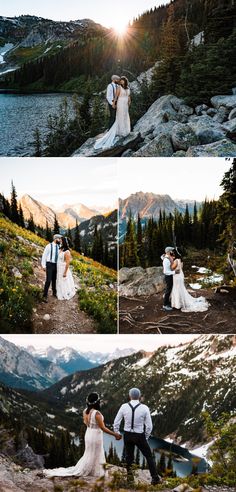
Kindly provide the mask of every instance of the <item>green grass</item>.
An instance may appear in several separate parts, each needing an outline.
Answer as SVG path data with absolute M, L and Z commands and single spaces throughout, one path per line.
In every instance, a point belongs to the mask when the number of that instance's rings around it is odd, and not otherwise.
M 34 271 L 34 258 L 40 259 L 43 249 L 48 242 L 27 230 L 20 227 L 0 215 L 0 319 L 0 327 L 1 333 L 32 333 L 32 319 L 33 309 L 42 298 L 42 292 L 33 275 Z M 117 276 L 115 271 L 77 253 L 72 251 L 73 260 L 72 264 L 75 274 L 79 277 L 81 289 L 78 295 L 80 309 L 86 312 L 97 321 L 98 333 L 116 333 L 117 305 L 117 292 L 115 288 Z

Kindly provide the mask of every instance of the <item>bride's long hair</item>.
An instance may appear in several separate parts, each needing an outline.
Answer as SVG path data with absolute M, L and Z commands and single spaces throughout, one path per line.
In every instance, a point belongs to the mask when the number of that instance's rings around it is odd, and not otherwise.
M 129 87 L 129 85 L 127 77 L 123 76 L 119 79 L 124 81 L 124 85 L 123 87 L 126 91 Z
M 66 237 L 62 237 L 61 248 L 62 251 L 64 252 L 70 250 L 70 242 L 68 238 Z
M 86 400 L 87 407 L 86 408 L 86 414 L 90 414 L 89 413 L 91 410 L 92 409 L 100 410 L 100 398 L 98 394 L 94 392 L 89 394 Z

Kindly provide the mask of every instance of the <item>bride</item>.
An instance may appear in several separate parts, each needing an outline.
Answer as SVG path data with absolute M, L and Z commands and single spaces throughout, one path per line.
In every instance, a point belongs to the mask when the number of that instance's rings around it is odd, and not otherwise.
M 116 117 L 115 121 L 113 125 L 107 133 L 102 137 L 97 140 L 94 146 L 95 149 L 106 149 L 111 147 L 115 144 L 117 137 L 125 137 L 129 135 L 131 130 L 130 118 L 129 113 L 129 107 L 131 102 L 130 91 L 128 84 L 128 79 L 124 76 L 122 76 L 119 81 L 119 85 L 116 91 L 115 100 L 113 104 L 114 109 L 116 106 Z
M 170 254 L 173 259 L 171 266 L 171 270 L 175 270 L 175 274 L 173 276 L 173 286 L 171 294 L 171 307 L 178 309 L 181 309 L 182 312 L 202 312 L 208 310 L 209 304 L 203 296 L 196 298 L 192 297 L 188 292 L 184 284 L 184 280 L 183 265 L 180 254 L 175 250 Z
M 61 237 L 61 246 L 60 251 L 58 256 L 57 267 L 57 275 L 56 284 L 57 298 L 60 300 L 68 300 L 74 297 L 75 293 L 76 293 L 75 288 L 73 277 L 71 271 L 69 267 L 71 260 L 71 255 L 69 247 L 68 239 L 65 237 Z
M 103 444 L 103 432 L 114 436 L 117 440 L 121 440 L 121 435 L 110 430 L 105 426 L 103 417 L 100 411 L 100 399 L 98 393 L 90 393 L 86 399 L 87 407 L 83 413 L 83 420 L 87 428 L 85 435 L 85 451 L 83 455 L 76 465 L 66 468 L 57 468 L 48 470 L 44 470 L 44 474 L 48 477 L 52 477 L 59 476 L 63 477 L 70 476 L 88 476 L 99 477 L 104 476 L 105 473 L 104 469 L 105 461 L 105 456 Z

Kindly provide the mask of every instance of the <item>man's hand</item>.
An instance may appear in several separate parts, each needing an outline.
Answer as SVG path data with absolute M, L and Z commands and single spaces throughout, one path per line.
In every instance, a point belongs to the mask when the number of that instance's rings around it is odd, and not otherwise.
M 122 439 L 122 435 L 118 433 L 115 433 L 115 439 L 118 441 Z
M 43 271 L 46 271 L 46 268 L 44 267 L 42 267 Z
M 67 275 L 66 272 L 63 274 L 63 278 L 66 278 Z

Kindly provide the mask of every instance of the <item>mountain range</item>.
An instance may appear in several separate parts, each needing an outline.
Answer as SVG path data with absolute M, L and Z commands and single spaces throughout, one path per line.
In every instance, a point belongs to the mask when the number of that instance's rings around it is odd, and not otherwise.
M 62 426 L 72 432 L 78 432 L 78 421 L 84 407 L 84 403 L 88 393 L 95 390 L 101 395 L 103 403 L 102 411 L 108 425 L 111 424 L 120 404 L 127 400 L 128 392 L 131 386 L 139 386 L 146 402 L 150 406 L 154 427 L 154 435 L 172 439 L 176 442 L 183 443 L 189 442 L 193 445 L 203 443 L 206 439 L 202 415 L 202 411 L 208 411 L 215 421 L 224 412 L 234 414 L 236 403 L 236 339 L 235 335 L 202 335 L 189 343 L 181 344 L 175 347 L 163 346 L 149 353 L 142 351 L 113 360 L 92 369 L 77 372 L 64 378 L 43 391 L 31 392 L 11 389 L 1 384 L 0 389 L 1 394 L 0 409 L 6 414 L 18 417 L 36 427 L 40 425 L 48 432 L 55 432 Z M 8 365 L 6 372 L 12 370 Z
M 164 211 L 168 214 L 170 213 L 174 213 L 175 209 L 182 213 L 184 213 L 187 203 L 191 214 L 193 212 L 194 204 L 194 200 L 176 199 L 171 198 L 168 194 L 162 195 L 149 192 L 145 192 L 139 191 L 139 192 L 132 194 L 125 199 L 119 199 L 119 208 L 120 216 L 121 220 L 127 219 L 131 211 L 133 218 L 137 219 L 138 213 L 142 219 L 147 219 L 152 217 L 158 220 L 160 211 Z M 197 207 L 200 207 L 200 202 L 197 202 Z
M 105 33 L 106 29 L 89 19 L 85 19 L 66 22 L 55 21 L 36 16 L 24 15 L 14 17 L 6 17 L 0 16 L 0 35 L 1 45 L 6 47 L 3 62 L 0 66 L 0 72 L 4 73 L 17 68 L 23 63 L 41 57 L 46 57 L 58 53 L 73 42 L 80 40 L 92 33 Z
M 66 347 L 62 349 L 56 349 L 50 346 L 45 349 L 37 349 L 33 346 L 23 347 L 18 347 L 0 336 L 0 382 L 14 388 L 20 388 L 33 391 L 44 389 L 68 375 L 77 372 L 91 369 L 107 362 L 134 353 L 134 349 L 127 349 L 121 350 L 117 348 L 114 352 L 110 353 L 89 352 L 85 353 L 76 350 L 70 347 Z
M 63 229 L 74 228 L 77 220 L 78 224 L 89 219 L 95 215 L 97 215 L 101 212 L 91 209 L 84 205 L 80 203 L 70 205 L 66 204 L 58 209 L 50 207 L 44 204 L 27 194 L 26 194 L 21 197 L 19 201 L 19 205 L 21 205 L 25 219 L 28 221 L 32 213 L 36 225 L 46 228 L 46 221 L 49 227 L 53 228 L 55 217 L 56 216 L 60 226 Z

